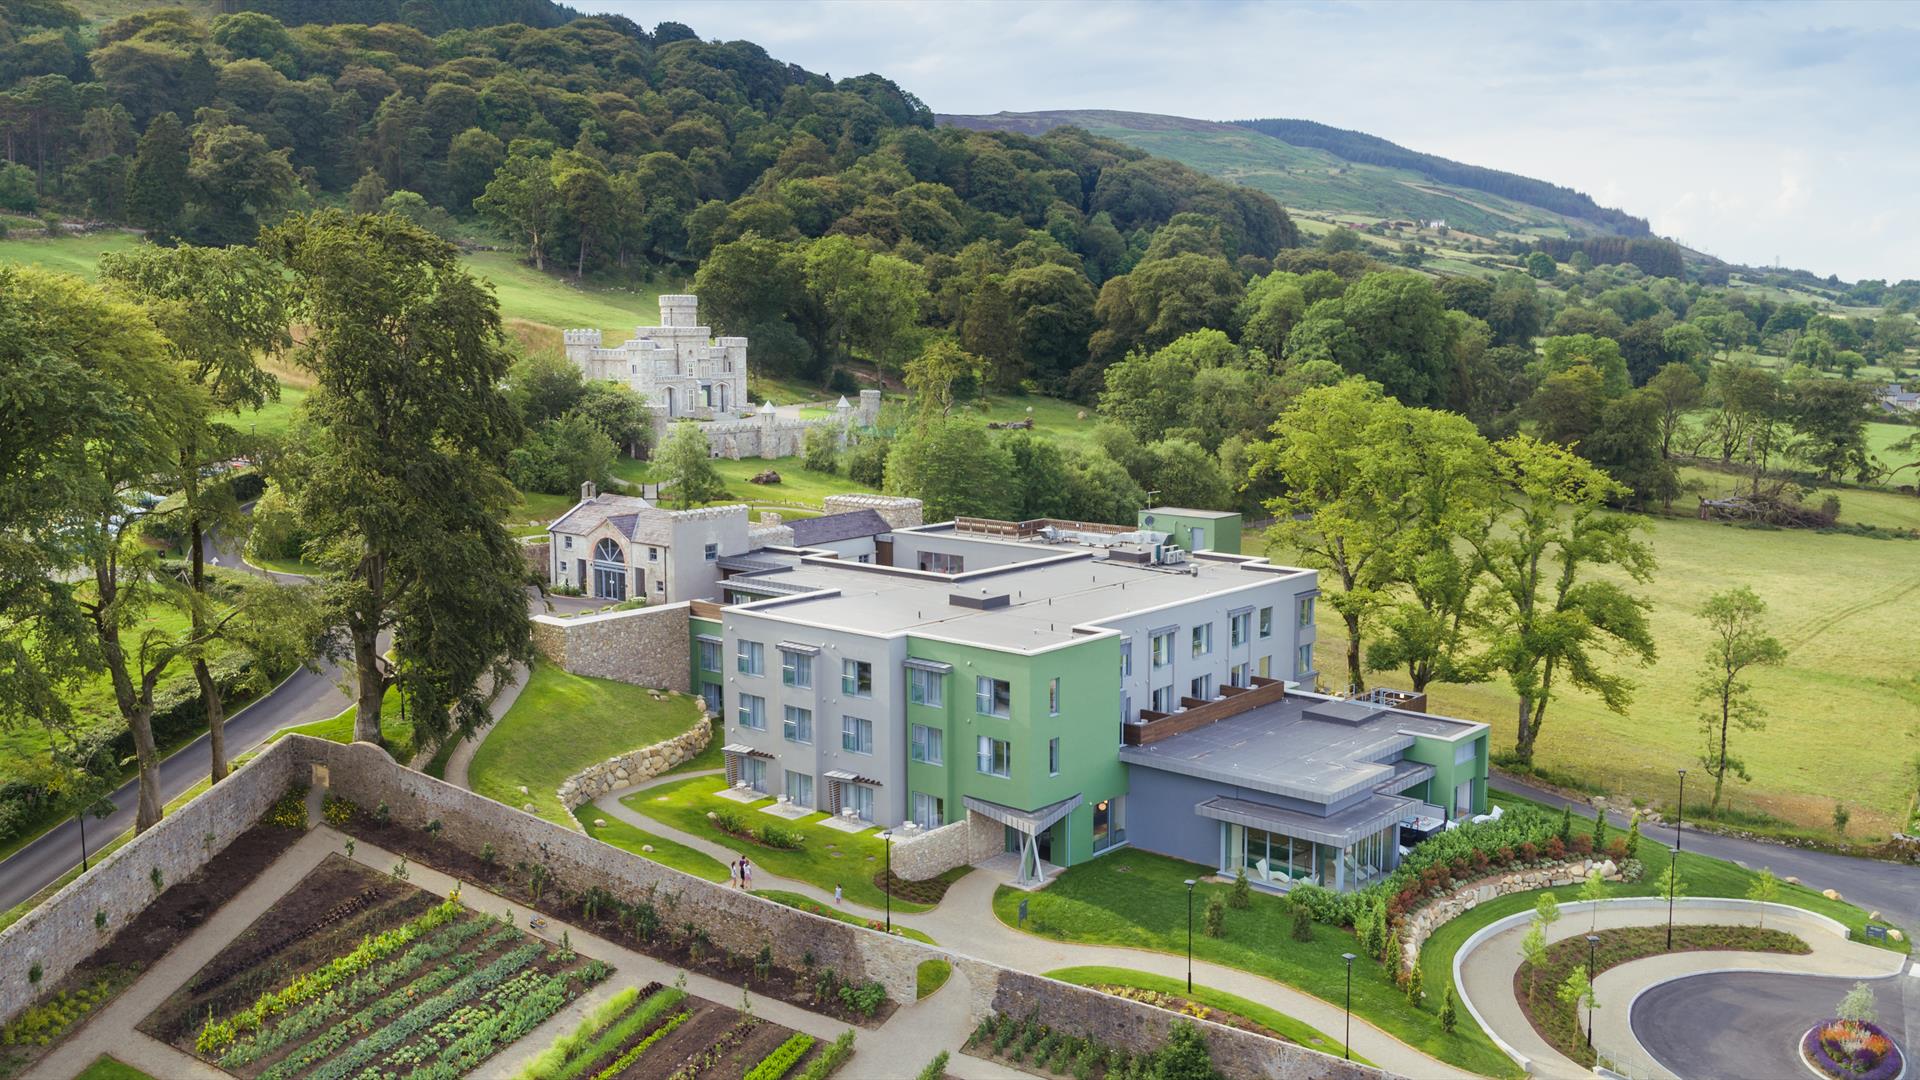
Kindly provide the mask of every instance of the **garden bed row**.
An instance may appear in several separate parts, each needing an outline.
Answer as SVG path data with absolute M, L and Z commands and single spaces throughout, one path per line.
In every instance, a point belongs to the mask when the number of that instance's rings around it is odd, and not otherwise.
M 816 1039 L 746 1013 L 687 995 L 682 985 L 666 989 L 657 984 L 621 992 L 591 1013 L 576 1029 L 561 1037 L 519 1072 L 514 1080 L 683 1080 L 783 1080 L 791 1075 L 820 1080 L 839 1066 L 847 1055 L 819 1045 Z
M 1205 1037 L 1191 1023 L 1175 1021 L 1166 1043 L 1151 1053 L 1135 1053 L 1105 1046 L 1089 1038 L 1056 1032 L 1033 1016 L 1022 1018 L 1004 1012 L 985 1017 L 968 1040 L 966 1051 L 975 1056 L 997 1060 L 1034 1075 L 1079 1080 L 1156 1080 L 1163 1077 L 1217 1077 L 1207 1051 Z

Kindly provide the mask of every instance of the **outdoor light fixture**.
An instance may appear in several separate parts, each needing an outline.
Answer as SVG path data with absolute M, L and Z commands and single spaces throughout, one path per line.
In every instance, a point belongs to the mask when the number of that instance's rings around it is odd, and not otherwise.
M 1589 981 L 1588 1000 L 1588 1022 L 1587 1041 L 1589 1050 L 1592 1050 L 1593 1028 L 1593 1015 L 1597 993 L 1594 983 L 1597 972 L 1595 965 L 1595 959 L 1598 940 L 1597 934 L 1591 933 L 1585 937 L 1589 945 L 1589 954 L 1588 977 Z
M 885 870 L 884 874 L 886 901 L 886 932 L 890 934 L 891 930 L 891 846 L 892 830 L 885 830 L 880 835 L 884 842 L 885 860 Z
M 1187 890 L 1187 991 L 1190 996 L 1192 992 L 1192 928 L 1193 894 L 1196 883 L 1195 879 L 1186 879 L 1184 883 Z
M 1357 956 L 1353 953 L 1348 952 L 1341 954 L 1346 964 L 1345 1021 L 1345 1034 L 1343 1042 L 1344 1057 L 1351 1061 L 1351 995 L 1352 965 Z
M 1682 829 L 1684 818 L 1684 786 L 1687 769 L 1682 768 L 1678 770 L 1679 784 L 1678 801 L 1675 826 L 1675 843 L 1670 852 L 1670 868 L 1667 889 L 1669 893 L 1669 918 L 1666 937 L 1666 951 L 1672 951 L 1672 944 L 1674 909 L 1674 899 L 1677 892 L 1677 856 L 1682 846 Z

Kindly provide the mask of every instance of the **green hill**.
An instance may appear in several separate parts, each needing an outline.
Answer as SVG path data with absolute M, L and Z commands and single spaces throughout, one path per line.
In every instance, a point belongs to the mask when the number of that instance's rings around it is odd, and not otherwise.
M 1069 124 L 1271 194 L 1291 211 L 1343 221 L 1444 221 L 1453 228 L 1485 236 L 1556 236 L 1645 232 L 1645 222 L 1597 206 L 1576 192 L 1540 181 L 1417 153 L 1381 139 L 1301 121 L 1255 121 L 1232 124 L 1153 114 L 1098 110 L 1061 110 L 1036 112 L 936 116 L 940 125 L 1037 134 Z M 1294 137 L 1266 131 L 1275 124 Z

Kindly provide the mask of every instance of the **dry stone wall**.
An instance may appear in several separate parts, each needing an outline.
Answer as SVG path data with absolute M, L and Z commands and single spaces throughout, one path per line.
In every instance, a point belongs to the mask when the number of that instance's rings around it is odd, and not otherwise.
M 570 673 L 685 693 L 690 691 L 690 627 L 687 603 L 682 603 L 566 618 L 538 614 L 531 619 L 533 645 L 541 655 Z
M 1543 868 L 1510 871 L 1485 877 L 1459 887 L 1447 896 L 1430 901 L 1405 917 L 1402 926 L 1403 948 L 1402 968 L 1408 969 L 1417 962 L 1421 948 L 1429 935 L 1441 925 L 1495 898 L 1513 893 L 1550 888 L 1576 888 L 1597 868 L 1605 880 L 1617 882 L 1623 879 L 1611 859 L 1583 859 Z M 1573 900 L 1569 893 L 1562 901 Z
M 608 759 L 571 776 L 558 789 L 557 796 L 568 811 L 612 792 L 648 780 L 698 755 L 711 742 L 714 727 L 702 699 L 699 703 L 699 720 L 693 727 L 678 736 Z
M 968 811 L 966 817 L 929 831 L 897 838 L 892 847 L 892 864 L 895 874 L 906 880 L 927 880 L 960 866 L 976 864 L 1003 851 L 1005 831 L 1001 824 L 977 812 Z
M 547 582 L 551 571 L 551 544 L 549 540 L 542 539 L 533 541 L 521 541 L 520 552 L 528 571 L 539 581 Z
M 824 514 L 836 514 L 871 508 L 893 529 L 915 528 L 924 525 L 924 503 L 917 498 L 860 493 L 827 495 L 823 500 Z

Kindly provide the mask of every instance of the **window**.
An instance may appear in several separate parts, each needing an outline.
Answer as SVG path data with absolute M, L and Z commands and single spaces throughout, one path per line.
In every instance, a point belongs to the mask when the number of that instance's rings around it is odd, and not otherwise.
M 1048 712 L 1050 716 L 1057 716 L 1060 712 L 1060 679 L 1056 677 L 1049 681 L 1048 696 Z
M 843 661 L 842 692 L 847 695 L 857 697 L 871 697 L 873 688 L 872 677 L 872 665 L 866 661 L 848 659 Z
M 1298 646 L 1296 661 L 1296 675 L 1303 676 L 1313 670 L 1312 643 Z
M 979 735 L 977 750 L 977 771 L 983 774 L 1004 778 L 1010 777 L 1010 742 Z
M 944 801 L 939 797 L 920 792 L 913 792 L 912 820 L 924 829 L 939 828 L 944 822 Z
M 944 765 L 944 729 L 925 725 L 915 724 L 911 728 L 911 757 L 913 761 L 931 765 Z
M 920 552 L 918 559 L 919 570 L 947 574 L 956 574 L 964 572 L 964 557 L 960 555 L 935 552 Z
M 807 654 L 782 649 L 782 680 L 784 685 L 809 690 L 813 685 L 813 676 L 812 671 L 813 657 Z
M 761 643 L 742 640 L 737 641 L 737 671 L 742 674 L 757 676 L 763 674 L 763 647 Z
M 1190 692 L 1189 696 L 1196 699 L 1205 700 L 1210 698 L 1211 676 L 1203 674 L 1190 680 Z
M 1151 696 L 1151 711 L 1166 714 L 1174 711 L 1173 687 L 1169 686 L 1153 688 Z
M 701 640 L 699 644 L 699 658 L 700 670 L 707 672 L 719 672 L 721 668 L 721 643 L 717 641 Z
M 1477 740 L 1468 740 L 1463 742 L 1456 747 L 1454 762 L 1456 766 L 1475 762 L 1477 754 Z
M 789 770 L 785 775 L 785 792 L 790 803 L 810 809 L 813 805 L 813 775 Z
M 1049 775 L 1058 775 L 1060 771 L 1060 740 L 1057 736 L 1049 739 L 1048 752 L 1048 761 Z
M 765 699 L 759 696 L 748 694 L 740 694 L 737 710 L 737 720 L 740 727 L 764 731 L 766 726 L 765 713 Z
M 1123 678 L 1131 677 L 1133 664 L 1132 659 L 1131 639 L 1122 638 L 1120 644 L 1120 673 Z
M 871 720 L 852 716 L 843 716 L 842 748 L 849 752 L 861 754 L 871 754 L 873 750 L 873 724 Z
M 1261 656 L 1258 662 L 1258 676 L 1265 678 L 1271 678 L 1271 656 Z
M 656 580 L 655 587 L 656 592 L 660 592 L 664 593 L 665 589 L 665 580 Z
M 1151 638 L 1151 666 L 1156 669 L 1170 665 L 1175 631 L 1168 630 L 1163 632 L 1153 634 Z
M 1212 647 L 1211 623 L 1204 623 L 1191 628 L 1191 653 L 1195 658 L 1209 654 Z
M 1258 636 L 1263 639 L 1271 637 L 1273 626 L 1273 608 L 1269 606 L 1259 609 L 1259 623 Z
M 874 790 L 870 787 L 854 784 L 843 784 L 843 807 L 853 809 L 855 817 L 863 821 L 872 821 L 874 816 Z
M 563 536 L 563 548 L 569 550 L 573 547 L 571 536 Z
M 716 543 L 708 543 L 704 545 L 704 556 L 705 560 L 710 562 L 717 561 L 720 546 Z
M 1010 717 L 1010 686 L 1007 681 L 983 676 L 977 678 L 976 691 L 976 711 L 981 714 L 1005 718 Z
M 1298 599 L 1298 627 L 1305 628 L 1312 626 L 1314 622 L 1315 606 L 1315 598 L 1312 594 Z
M 710 715 L 717 716 L 723 709 L 723 689 L 720 684 L 707 682 L 701 684 L 701 695 Z
M 1092 845 L 1096 853 L 1123 842 L 1125 838 L 1124 813 L 1125 797 L 1121 796 L 1108 800 L 1102 800 L 1094 805 Z
M 1250 686 L 1251 665 L 1243 662 L 1232 667 L 1229 672 L 1229 681 L 1232 686 L 1245 688 Z
M 784 730 L 784 737 L 787 741 L 804 744 L 811 744 L 813 740 L 813 719 L 811 710 L 790 705 L 785 707 Z
M 649 562 L 657 562 L 659 550 L 657 547 L 648 547 L 648 556 Z
M 1246 644 L 1250 636 L 1251 612 L 1240 612 L 1230 616 L 1230 645 L 1236 647 Z
M 910 703 L 940 709 L 944 704 L 944 675 L 938 672 L 917 668 L 909 668 L 908 676 Z

